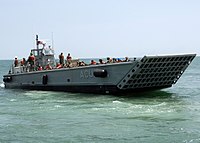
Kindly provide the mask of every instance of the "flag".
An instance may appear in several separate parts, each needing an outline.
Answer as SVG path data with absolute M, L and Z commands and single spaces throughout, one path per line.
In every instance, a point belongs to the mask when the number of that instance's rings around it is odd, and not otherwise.
M 37 41 L 37 45 L 42 44 L 44 47 L 46 43 L 43 41 Z

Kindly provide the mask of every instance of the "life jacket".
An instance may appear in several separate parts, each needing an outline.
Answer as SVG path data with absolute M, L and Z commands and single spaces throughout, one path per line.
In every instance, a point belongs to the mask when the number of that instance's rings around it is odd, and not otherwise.
M 46 68 L 46 70 L 51 70 L 53 68 L 49 65 L 47 65 Z
M 25 61 L 23 60 L 20 62 L 22 66 L 25 64 Z
M 41 71 L 42 70 L 42 66 L 39 66 L 38 70 Z
M 67 56 L 67 59 L 68 61 L 73 59 L 72 58 L 71 56 Z
M 35 59 L 36 58 L 32 55 L 33 56 L 29 56 L 29 61 L 34 61 Z
M 62 68 L 62 65 L 60 64 L 58 64 L 56 68 L 58 69 Z
M 90 65 L 96 65 L 96 62 L 94 61 L 90 63 L 92 64 Z
M 28 60 L 31 66 L 35 65 L 34 64 L 35 58 L 32 54 L 31 56 L 29 56 Z

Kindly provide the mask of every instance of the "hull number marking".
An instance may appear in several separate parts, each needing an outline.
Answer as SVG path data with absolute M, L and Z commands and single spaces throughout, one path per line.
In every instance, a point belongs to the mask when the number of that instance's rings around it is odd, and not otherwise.
M 93 71 L 91 70 L 81 70 L 80 73 L 80 78 L 85 78 L 86 79 L 95 77 L 93 75 Z

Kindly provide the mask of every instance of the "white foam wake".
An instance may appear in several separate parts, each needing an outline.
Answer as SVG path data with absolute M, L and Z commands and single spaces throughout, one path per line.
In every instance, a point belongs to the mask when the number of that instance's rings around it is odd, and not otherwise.
M 0 87 L 3 88 L 5 87 L 4 83 L 0 83 Z

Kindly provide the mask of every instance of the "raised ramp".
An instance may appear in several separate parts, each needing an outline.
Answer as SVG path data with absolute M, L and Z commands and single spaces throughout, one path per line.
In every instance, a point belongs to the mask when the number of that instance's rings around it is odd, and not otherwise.
M 151 88 L 156 88 L 169 87 L 176 83 L 188 66 L 192 61 L 195 58 L 196 54 L 188 54 L 186 55 L 180 55 L 160 56 L 144 56 L 127 74 L 118 84 L 117 87 L 120 89 L 132 89 Z

